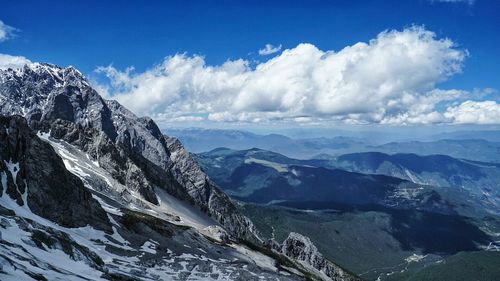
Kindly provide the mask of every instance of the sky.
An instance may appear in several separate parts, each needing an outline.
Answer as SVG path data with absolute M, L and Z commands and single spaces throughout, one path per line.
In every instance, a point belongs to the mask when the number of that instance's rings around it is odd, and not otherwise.
M 0 68 L 18 67 L 27 62 L 46 62 L 64 66 L 72 65 L 86 75 L 101 95 L 117 100 L 139 115 L 148 115 L 164 126 L 291 126 L 348 126 L 361 125 L 384 126 L 463 125 L 500 125 L 499 80 L 500 66 L 500 0 L 330 1 L 49 1 L 5 1 L 0 2 Z

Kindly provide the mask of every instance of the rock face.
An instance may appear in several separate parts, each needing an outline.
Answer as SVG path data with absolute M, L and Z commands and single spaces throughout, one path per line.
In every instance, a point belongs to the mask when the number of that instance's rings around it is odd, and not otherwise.
M 17 114 L 25 117 L 34 130 L 49 130 L 54 137 L 63 139 L 78 146 L 99 162 L 116 177 L 133 191 L 139 193 L 150 202 L 157 203 L 152 186 L 158 185 L 179 197 L 186 196 L 172 181 L 167 180 L 168 176 L 164 173 L 172 164 L 169 157 L 169 152 L 158 128 L 150 119 L 137 117 L 114 101 L 107 101 L 101 98 L 82 75 L 75 68 L 61 68 L 53 65 L 36 63 L 27 65 L 23 69 L 0 71 L 0 114 L 9 115 Z M 144 173 L 145 168 L 151 171 L 149 176 Z
M 2 188 L 0 195 L 12 197 L 19 205 L 28 207 L 33 213 L 51 220 L 61 225 L 69 227 L 78 227 L 90 225 L 98 229 L 111 231 L 110 223 L 106 214 L 97 201 L 92 198 L 91 194 L 84 186 L 80 179 L 66 170 L 62 160 L 56 153 L 51 145 L 38 138 L 28 126 L 25 119 L 19 116 L 5 117 L 0 116 L 0 172 L 2 183 Z
M 163 136 L 156 124 L 149 118 L 139 118 L 115 101 L 102 99 L 90 85 L 80 72 L 71 67 L 63 68 L 48 64 L 28 64 L 21 69 L 0 71 L 0 114 L 7 115 L 17 114 L 25 117 L 32 129 L 49 133 L 52 137 L 63 140 L 78 147 L 86 153 L 123 185 L 127 187 L 126 193 L 138 194 L 153 204 L 158 204 L 155 188 L 159 188 L 180 199 L 189 202 L 216 219 L 235 237 L 253 240 L 257 239 L 251 222 L 237 212 L 235 207 L 228 197 L 211 182 L 177 140 Z
M 310 240 L 309 238 L 300 234 L 293 232 L 280 244 L 273 240 L 268 242 L 268 246 L 275 251 L 284 255 L 300 263 L 307 268 L 313 268 L 332 280 L 360 280 L 354 277 L 353 277 L 347 272 L 323 257 L 316 247 Z
M 235 207 L 230 201 L 229 197 L 220 190 L 208 177 L 203 171 L 191 155 L 176 138 L 165 136 L 165 139 L 171 152 L 171 159 L 174 164 L 171 169 L 172 173 L 176 178 L 185 188 L 190 196 L 199 207 L 203 209 L 207 208 L 208 212 L 218 221 L 231 233 L 238 233 L 240 237 L 253 242 L 258 242 L 261 240 L 254 234 L 258 232 L 252 222 L 247 218 L 239 214 Z

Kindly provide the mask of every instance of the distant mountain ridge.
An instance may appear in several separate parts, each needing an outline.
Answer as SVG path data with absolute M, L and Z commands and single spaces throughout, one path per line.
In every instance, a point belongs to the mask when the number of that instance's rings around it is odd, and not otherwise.
M 453 213 L 448 204 L 433 190 L 400 178 L 382 175 L 370 175 L 347 171 L 328 166 L 328 162 L 313 160 L 301 160 L 289 158 L 280 154 L 259 149 L 253 149 L 237 151 L 223 148 L 196 155 L 198 161 L 211 178 L 233 196 L 245 201 L 260 203 L 266 203 L 283 201 L 311 201 L 334 202 L 344 204 L 375 204 L 387 206 L 398 206 L 402 208 L 430 208 L 437 212 Z
M 189 150 L 195 153 L 207 152 L 220 147 L 225 147 L 236 150 L 242 150 L 256 148 L 272 151 L 297 159 L 310 159 L 322 154 L 328 154 L 336 156 L 344 154 L 362 152 L 379 152 L 391 154 L 400 153 L 416 153 L 423 155 L 441 154 L 459 158 L 477 161 L 500 163 L 500 142 L 496 142 L 480 139 L 481 134 L 474 136 L 470 133 L 471 138 L 463 139 L 454 139 L 451 135 L 443 134 L 443 138 L 423 141 L 421 140 L 401 141 L 378 144 L 373 144 L 369 138 L 351 137 L 344 137 L 340 136 L 329 138 L 291 138 L 280 134 L 261 135 L 243 131 L 215 129 L 167 129 L 166 134 L 172 134 L 181 140 Z
M 492 163 L 456 159 L 446 155 L 433 155 L 421 156 L 414 154 L 395 154 L 391 155 L 377 152 L 366 152 L 341 155 L 337 157 L 333 157 L 324 165 L 363 173 L 387 175 L 409 180 L 416 183 L 443 187 L 448 186 L 467 189 L 470 193 L 482 198 L 487 202 L 492 202 L 492 210 L 498 209 L 500 205 L 500 165 Z
M 366 145 L 354 138 L 341 137 L 329 138 L 296 139 L 278 134 L 261 135 L 244 131 L 212 129 L 165 129 L 164 132 L 175 136 L 181 140 L 189 150 L 195 153 L 206 152 L 221 147 L 226 147 L 231 149 L 240 150 L 256 148 L 273 151 L 292 157 L 303 159 L 309 158 L 313 155 L 320 153 L 335 153 L 338 151 L 352 151 L 363 147 Z
M 473 139 L 480 139 L 492 142 L 500 142 L 500 130 L 477 130 L 473 131 L 458 131 L 436 134 L 432 136 L 435 139 L 450 139 L 459 140 L 464 139 L 462 140 Z
M 290 158 L 281 154 L 256 148 L 238 151 L 224 148 L 219 148 L 208 152 L 197 154 L 197 159 L 207 172 L 219 185 L 224 187 L 232 196 L 241 196 L 245 186 L 252 186 L 251 192 L 257 192 L 257 186 L 266 186 L 272 181 L 273 185 L 281 186 L 285 183 L 276 183 L 274 178 L 286 178 L 289 186 L 301 186 L 310 180 L 300 183 L 299 177 L 304 175 L 320 173 L 324 175 L 331 173 L 344 173 L 346 174 L 337 176 L 342 179 L 355 178 L 357 173 L 361 175 L 381 175 L 390 176 L 386 180 L 393 178 L 401 179 L 420 185 L 450 188 L 459 192 L 461 190 L 474 196 L 478 202 L 482 203 L 484 209 L 497 213 L 500 205 L 500 164 L 458 159 L 445 155 L 422 155 L 402 153 L 394 154 L 387 154 L 380 152 L 363 152 L 346 154 L 334 156 L 324 154 L 315 159 L 302 160 Z M 312 195 L 299 195 L 303 198 L 311 198 L 316 195 L 313 191 Z M 325 180 L 325 184 L 339 182 L 339 180 Z M 307 183 L 317 187 L 323 185 L 316 183 Z M 250 180 L 254 177 L 263 178 L 257 181 Z M 325 172 L 317 168 L 328 168 Z M 319 194 L 320 198 L 329 198 Z M 355 173 L 345 173 L 346 171 L 355 172 Z M 357 184 L 364 186 L 361 181 Z M 244 178 L 244 182 L 237 181 Z M 278 200 L 277 197 L 270 200 Z

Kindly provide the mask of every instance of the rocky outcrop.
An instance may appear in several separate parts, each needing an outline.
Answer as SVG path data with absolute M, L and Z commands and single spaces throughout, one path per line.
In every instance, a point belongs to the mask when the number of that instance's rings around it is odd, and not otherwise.
M 21 206 L 27 206 L 34 213 L 40 216 L 51 220 L 63 226 L 76 227 L 91 225 L 98 229 L 111 230 L 110 224 L 106 214 L 99 204 L 85 187 L 80 179 L 66 170 L 62 160 L 50 145 L 39 138 L 28 126 L 25 119 L 19 116 L 5 117 L 0 115 L 0 172 L 2 183 L 2 188 L 0 192 L 1 196 L 9 196 Z
M 185 189 L 194 201 L 196 205 L 203 209 L 218 221 L 231 233 L 237 233 L 239 237 L 254 242 L 259 242 L 256 228 L 250 220 L 244 216 L 240 215 L 230 198 L 215 185 L 202 170 L 196 161 L 191 155 L 176 138 L 165 136 L 166 142 L 171 153 L 171 159 L 174 164 L 171 169 L 172 173 L 178 181 Z
M 322 255 L 308 237 L 293 232 L 280 244 L 273 240 L 268 241 L 268 247 L 281 254 L 293 260 L 298 262 L 305 267 L 315 270 L 334 281 L 349 280 L 360 280 L 325 258 Z

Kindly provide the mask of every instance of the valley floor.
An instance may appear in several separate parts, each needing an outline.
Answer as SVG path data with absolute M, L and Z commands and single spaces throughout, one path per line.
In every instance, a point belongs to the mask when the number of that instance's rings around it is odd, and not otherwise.
M 267 237 L 282 241 L 290 231 L 294 231 L 309 236 L 323 254 L 341 266 L 367 280 L 499 280 L 500 274 L 500 267 L 496 266 L 500 257 L 500 251 L 490 247 L 490 251 L 475 251 L 459 252 L 460 245 L 454 245 L 457 250 L 444 255 L 428 253 L 416 247 L 404 249 L 400 241 L 395 238 L 391 214 L 377 211 L 361 212 L 348 212 L 329 210 L 303 210 L 278 206 L 246 203 L 240 205 L 242 211 L 253 220 L 260 231 Z M 455 267 L 461 267 L 462 276 L 476 276 L 472 279 L 456 279 L 451 277 Z M 423 245 L 432 246 L 432 241 L 418 241 Z M 439 241 L 447 237 L 430 237 Z

